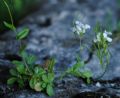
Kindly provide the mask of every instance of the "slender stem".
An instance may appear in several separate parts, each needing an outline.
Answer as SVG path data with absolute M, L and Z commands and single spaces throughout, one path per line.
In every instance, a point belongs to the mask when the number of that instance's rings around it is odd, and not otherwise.
M 100 44 L 102 43 L 98 43 L 98 55 L 100 62 L 101 65 L 103 65 L 102 54 L 100 47 Z
M 81 36 L 80 39 L 80 53 L 81 51 L 81 44 L 82 46 L 81 40 Z
M 23 57 L 23 61 L 26 67 L 30 74 L 31 76 L 31 72 L 28 66 L 28 64 L 27 64 L 25 59 Z
M 105 74 L 108 68 L 108 64 L 103 65 L 105 66 L 104 72 L 99 76 L 95 79 L 98 80 L 102 78 Z
M 4 3 L 8 10 L 8 11 L 12 25 L 14 28 L 14 23 L 13 19 L 10 8 L 6 1 L 4 0 L 3 1 Z M 17 31 L 15 27 L 14 31 L 17 35 Z
M 26 61 L 24 57 L 22 58 L 23 60 L 23 62 L 25 65 L 30 74 L 31 74 L 31 72 Z M 20 49 L 22 47 L 22 43 L 20 39 Z
M 82 47 L 82 43 L 81 40 L 82 42 L 82 37 L 81 36 L 83 35 L 80 35 L 79 39 L 80 43 L 80 56 L 81 58 Z
M 98 45 L 98 49 L 100 57 L 100 62 L 103 67 L 105 67 L 104 71 L 101 75 L 96 78 L 98 80 L 102 78 L 106 72 L 108 68 L 109 56 L 108 58 L 109 54 L 110 53 L 104 55 L 108 56 L 107 57 L 107 63 L 106 64 L 104 63 L 102 57 L 103 59 L 103 54 L 105 53 L 104 50 L 105 52 L 107 48 L 106 47 L 102 47 L 105 49 L 101 52 L 103 53 L 100 53 L 100 45 Z M 102 44 L 104 44 L 103 42 Z
M 13 27 L 14 25 L 13 18 L 11 13 L 10 8 L 5 0 L 3 0 L 3 1 L 6 6 L 8 10 L 8 14 L 9 13 L 12 25 Z

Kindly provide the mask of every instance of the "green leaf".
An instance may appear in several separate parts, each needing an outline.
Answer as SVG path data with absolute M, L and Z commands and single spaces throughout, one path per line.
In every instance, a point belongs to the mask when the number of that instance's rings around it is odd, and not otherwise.
M 35 84 L 34 78 L 31 78 L 29 82 L 30 87 L 33 89 Z
M 26 38 L 29 33 L 29 28 L 28 30 L 27 28 L 23 30 L 16 35 L 17 40 L 21 40 L 25 38 L 25 36 Z
M 13 77 L 9 79 L 8 78 L 7 83 L 9 85 L 13 85 L 16 81 L 17 79 L 14 77 Z
M 4 25 L 8 28 L 12 30 L 15 30 L 16 29 L 14 25 L 11 24 L 4 21 Z
M 21 74 L 24 74 L 25 72 L 25 67 L 23 63 L 19 61 L 13 61 L 12 63 L 16 65 L 16 67 L 17 71 Z
M 31 65 L 35 63 L 36 59 L 37 58 L 33 55 L 28 55 L 30 56 L 26 58 L 27 63 Z
M 71 74 L 77 77 L 82 77 L 81 72 L 77 71 L 73 71 L 72 73 L 71 71 Z
M 20 88 L 23 88 L 24 87 L 24 83 L 23 79 L 18 79 L 17 81 L 18 83 Z
M 71 67 L 67 69 L 66 74 L 68 74 L 74 71 L 73 68 L 74 67 Z
M 48 83 L 49 82 L 48 79 L 47 75 L 43 74 L 45 75 L 42 75 L 42 78 L 44 82 Z
M 54 73 L 48 73 L 48 77 L 49 83 L 52 82 L 53 82 L 54 78 Z
M 88 78 L 92 77 L 92 75 L 91 71 L 86 71 L 82 73 L 84 74 L 83 75 Z
M 85 71 L 84 73 L 83 71 L 83 75 L 86 79 L 87 77 L 87 83 L 90 83 L 90 79 L 92 76 L 92 75 L 91 71 Z
M 46 89 L 47 84 L 43 82 L 42 85 L 43 90 L 45 87 Z
M 17 66 L 19 65 L 23 65 L 23 63 L 19 61 L 13 60 L 15 61 L 12 61 L 13 64 Z
M 48 71 L 52 73 L 54 68 L 55 63 L 55 59 L 50 59 L 48 62 Z
M 10 74 L 14 76 L 17 76 L 17 71 L 14 69 L 10 69 Z
M 37 75 L 39 72 L 39 67 L 35 67 L 34 70 L 34 71 Z
M 35 74 L 39 75 L 40 76 L 44 74 L 45 74 L 45 70 L 43 68 L 39 67 L 35 67 L 34 70 Z
M 73 70 L 74 70 L 78 71 L 80 68 L 84 66 L 84 62 L 82 61 L 76 61 L 78 62 L 74 65 L 73 66 Z
M 47 91 L 46 91 L 49 96 L 53 96 L 54 94 L 53 88 L 52 85 L 47 85 Z
M 21 74 L 24 74 L 25 72 L 25 66 L 23 65 L 19 65 L 16 67 L 17 71 Z

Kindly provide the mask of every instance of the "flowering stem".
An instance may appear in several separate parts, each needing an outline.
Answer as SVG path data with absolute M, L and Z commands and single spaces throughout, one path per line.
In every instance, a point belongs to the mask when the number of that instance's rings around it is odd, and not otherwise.
M 79 42 L 80 40 L 80 55 L 81 57 L 82 47 L 82 33 L 80 33 Z
M 81 41 L 81 36 L 80 39 L 80 53 L 82 48 L 81 47 L 82 44 Z
M 80 56 L 81 58 L 82 46 L 81 37 L 79 38 L 80 44 Z

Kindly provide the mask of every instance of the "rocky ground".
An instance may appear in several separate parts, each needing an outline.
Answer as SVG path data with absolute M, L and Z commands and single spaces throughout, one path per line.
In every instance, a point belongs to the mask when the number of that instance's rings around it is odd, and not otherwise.
M 36 12 L 23 19 L 20 24 L 17 28 L 19 30 L 27 26 L 30 28 L 30 34 L 25 42 L 27 46 L 27 51 L 36 55 L 40 59 L 36 62 L 41 64 L 42 62 L 51 57 L 54 57 L 56 60 L 55 72 L 57 77 L 64 70 L 74 64 L 76 56 L 79 52 L 79 39 L 75 37 L 72 31 L 72 24 L 73 20 L 79 18 L 82 22 L 87 23 L 94 27 L 98 20 L 102 25 L 102 27 L 107 29 L 108 23 L 113 33 L 116 29 L 117 22 L 119 18 L 118 15 L 117 2 L 114 0 L 108 1 L 110 0 L 71 0 L 67 1 L 63 0 L 51 0 Z M 85 69 L 89 69 L 89 70 L 93 71 L 94 82 L 88 85 L 81 79 L 76 78 L 71 76 L 65 77 L 62 81 L 55 79 L 55 94 L 52 98 L 120 98 L 120 59 L 119 61 L 120 55 L 120 45 L 119 34 L 118 34 L 112 38 L 114 38 L 112 43 L 109 48 L 111 52 L 111 59 L 110 64 L 104 76 L 99 81 L 95 81 L 95 79 L 98 75 L 102 73 L 101 68 L 95 55 L 95 51 L 93 52 L 93 56 L 87 63 Z M 0 36 L 0 92 L 2 97 L 9 98 L 50 98 L 43 93 L 38 93 L 27 89 L 21 90 L 17 90 L 13 92 L 9 92 L 8 88 L 5 82 L 6 78 L 9 76 L 8 69 L 14 66 L 9 62 L 13 59 L 20 59 L 17 55 L 18 48 L 19 44 L 15 40 L 15 36 L 11 31 L 5 33 Z M 93 36 L 93 30 L 89 30 L 82 41 L 90 48 L 91 46 L 91 40 Z M 81 55 L 85 61 L 91 56 L 89 55 L 90 51 L 86 48 Z

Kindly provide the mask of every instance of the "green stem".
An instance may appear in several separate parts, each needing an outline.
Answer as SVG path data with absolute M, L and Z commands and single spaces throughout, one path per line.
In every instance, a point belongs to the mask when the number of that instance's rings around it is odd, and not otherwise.
M 98 80 L 102 78 L 105 74 L 108 68 L 108 64 L 104 65 L 105 67 L 104 71 L 101 75 L 96 78 L 96 80 Z
M 81 52 L 81 43 L 82 45 L 81 40 L 81 36 L 80 39 L 80 54 Z
M 14 23 L 13 19 L 10 8 L 6 1 L 4 0 L 3 1 L 4 3 L 8 10 L 8 11 L 12 25 L 14 28 Z M 17 34 L 16 28 L 15 27 L 14 32 Z
M 82 43 L 81 40 L 82 42 L 82 37 L 81 36 L 83 35 L 80 35 L 79 39 L 80 43 L 80 56 L 81 58 L 82 47 Z
M 23 57 L 23 61 L 26 67 L 30 74 L 31 76 L 31 72 L 28 66 L 28 64 L 27 64 L 25 59 Z
M 9 13 L 12 25 L 13 27 L 14 25 L 13 18 L 11 13 L 10 8 L 5 0 L 3 0 L 3 1 L 6 6 L 8 10 L 8 14 Z
M 24 57 L 22 58 L 23 60 L 23 62 L 25 65 L 31 76 L 31 72 L 26 61 Z M 20 50 L 22 46 L 22 44 L 21 39 L 20 41 Z

